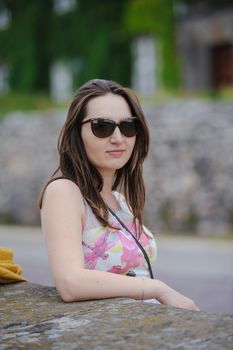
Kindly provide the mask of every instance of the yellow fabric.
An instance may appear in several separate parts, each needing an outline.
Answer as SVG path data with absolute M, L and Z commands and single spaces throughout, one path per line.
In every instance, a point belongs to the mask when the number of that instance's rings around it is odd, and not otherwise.
M 22 269 L 21 269 L 20 265 L 14 263 L 13 260 L 13 253 L 12 249 L 7 248 L 3 247 L 0 247 L 0 284 L 10 283 L 20 281 L 26 281 L 26 279 L 25 278 L 21 276 Z

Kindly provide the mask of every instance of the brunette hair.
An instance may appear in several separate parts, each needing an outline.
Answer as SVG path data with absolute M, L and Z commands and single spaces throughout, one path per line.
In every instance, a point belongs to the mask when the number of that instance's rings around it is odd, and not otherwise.
M 100 194 L 103 186 L 103 178 L 97 169 L 92 165 L 87 156 L 81 135 L 81 124 L 87 113 L 87 105 L 90 100 L 96 97 L 110 93 L 122 96 L 126 101 L 132 114 L 140 121 L 141 127 L 136 136 L 136 142 L 131 156 L 127 163 L 121 168 L 116 171 L 112 191 L 117 189 L 124 193 L 126 201 L 134 216 L 134 223 L 139 222 L 139 234 L 140 234 L 143 222 L 143 215 L 145 199 L 145 189 L 142 174 L 142 164 L 148 153 L 149 141 L 149 132 L 142 109 L 138 100 L 134 93 L 130 90 L 113 81 L 98 79 L 94 79 L 89 81 L 79 88 L 75 94 L 69 109 L 66 121 L 61 131 L 58 141 L 58 149 L 60 157 L 60 163 L 43 189 L 39 199 L 39 207 L 42 208 L 43 196 L 47 186 L 51 182 L 60 178 L 67 178 L 77 184 L 84 198 L 91 207 L 96 217 L 102 225 L 112 227 L 108 221 L 108 209 Z

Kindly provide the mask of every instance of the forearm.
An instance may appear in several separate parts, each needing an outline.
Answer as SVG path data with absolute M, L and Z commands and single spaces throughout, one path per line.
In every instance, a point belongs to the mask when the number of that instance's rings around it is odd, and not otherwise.
M 64 279 L 62 278 L 57 279 L 56 286 L 63 300 L 67 302 L 86 300 L 101 299 L 119 297 L 133 298 L 137 300 L 156 299 L 163 304 L 193 310 L 199 310 L 193 301 L 174 290 L 161 281 L 147 278 L 133 277 L 95 270 L 78 269 L 78 271 L 72 273 L 66 274 Z
M 72 301 L 111 298 L 116 297 L 124 297 L 136 299 L 136 300 L 157 298 L 162 292 L 163 283 L 157 280 L 152 280 L 148 278 L 133 277 L 95 270 L 80 269 L 72 273 L 66 274 L 66 276 L 62 282 L 55 277 L 55 283 L 60 294 L 64 301 L 68 302 Z

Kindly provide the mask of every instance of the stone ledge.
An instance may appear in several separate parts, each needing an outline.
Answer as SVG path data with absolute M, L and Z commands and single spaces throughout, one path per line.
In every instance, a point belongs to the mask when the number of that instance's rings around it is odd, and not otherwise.
M 17 283 L 0 287 L 0 350 L 31 349 L 55 350 L 74 349 L 184 349 L 232 349 L 233 337 L 233 316 L 229 315 L 201 312 L 196 312 L 169 307 L 162 305 L 144 304 L 130 299 L 120 298 L 70 303 L 69 304 L 62 302 L 55 288 L 28 283 Z

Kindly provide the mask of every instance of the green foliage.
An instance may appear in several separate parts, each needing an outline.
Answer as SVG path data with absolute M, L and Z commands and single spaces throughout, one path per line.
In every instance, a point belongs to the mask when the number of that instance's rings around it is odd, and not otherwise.
M 161 78 L 161 86 L 171 90 L 179 87 L 179 63 L 176 56 L 174 31 L 175 21 L 173 11 L 174 3 L 179 2 L 194 6 L 200 2 L 195 0 L 124 0 L 76 0 L 76 7 L 70 12 L 60 15 L 54 13 L 54 0 L 0 0 L 0 6 L 7 6 L 12 16 L 12 21 L 8 29 L 0 31 L 0 63 L 5 62 L 10 66 L 10 84 L 13 91 L 28 92 L 48 92 L 49 86 L 49 70 L 53 62 L 59 60 L 71 65 L 75 80 L 75 87 L 89 79 L 99 77 L 116 80 L 126 85 L 130 85 L 131 67 L 130 49 L 132 37 L 150 34 L 159 44 L 162 67 Z M 204 2 L 212 7 L 222 7 L 231 5 L 232 0 L 205 0 Z
M 134 34 L 140 35 L 144 33 L 155 35 L 160 35 L 167 30 L 167 21 L 170 16 L 170 13 L 172 4 L 172 0 L 131 0 L 128 4 L 125 15 L 127 28 L 131 34 L 136 35 Z
M 7 114 L 7 113 L 12 112 L 16 110 L 24 111 L 28 111 L 41 110 L 39 111 L 47 110 L 53 108 L 63 107 L 67 108 L 68 103 L 65 105 L 57 104 L 52 101 L 51 100 L 47 95 L 41 94 L 23 93 L 16 92 L 18 93 L 13 93 L 5 95 L 0 95 L 0 119 L 4 118 Z
M 171 89 L 177 88 L 179 85 L 179 75 L 178 64 L 174 44 L 174 29 L 173 6 L 173 0 L 131 0 L 128 4 L 125 14 L 125 26 L 126 28 L 132 36 L 136 36 L 144 34 L 153 36 L 158 43 L 159 41 L 161 48 L 162 73 L 161 80 L 161 85 L 166 88 Z
M 48 17 L 49 1 L 36 1 L 32 2 L 25 0 L 19 1 L 15 0 L 5 1 L 5 4 L 11 12 L 12 20 L 8 30 L 0 32 L 1 59 L 9 64 L 11 70 L 10 73 L 11 86 L 16 90 L 23 91 L 31 91 L 37 89 L 46 89 L 48 85 L 48 75 L 43 73 L 45 69 L 47 73 L 49 63 L 46 59 L 45 40 L 46 42 L 46 25 L 48 21 Z
M 33 1 L 23 0 L 6 0 L 2 2 L 8 7 L 12 15 L 12 21 L 8 29 L 0 32 L 0 44 L 1 48 L 0 61 L 6 62 L 10 67 L 10 84 L 14 91 L 28 92 L 33 91 L 48 91 L 49 85 L 49 70 L 52 63 L 57 60 L 64 61 L 71 65 L 76 80 L 75 87 L 85 81 L 95 77 L 100 77 L 117 80 L 124 84 L 129 84 L 130 78 L 130 52 L 129 39 L 121 28 L 121 20 L 125 0 L 99 0 L 78 0 L 75 9 L 60 16 L 53 11 L 53 0 L 37 0 Z
M 89 79 L 96 77 L 104 77 L 102 78 L 117 80 L 124 84 L 129 84 L 130 78 L 130 52 L 129 37 L 123 31 L 121 27 L 121 19 L 124 8 L 124 0 L 112 0 L 114 1 L 103 0 L 100 2 L 95 0 L 89 1 L 80 1 L 76 11 L 75 19 L 70 29 L 70 35 L 73 36 L 72 45 L 70 48 L 80 60 L 81 68 L 77 78 L 77 84 L 82 83 Z

